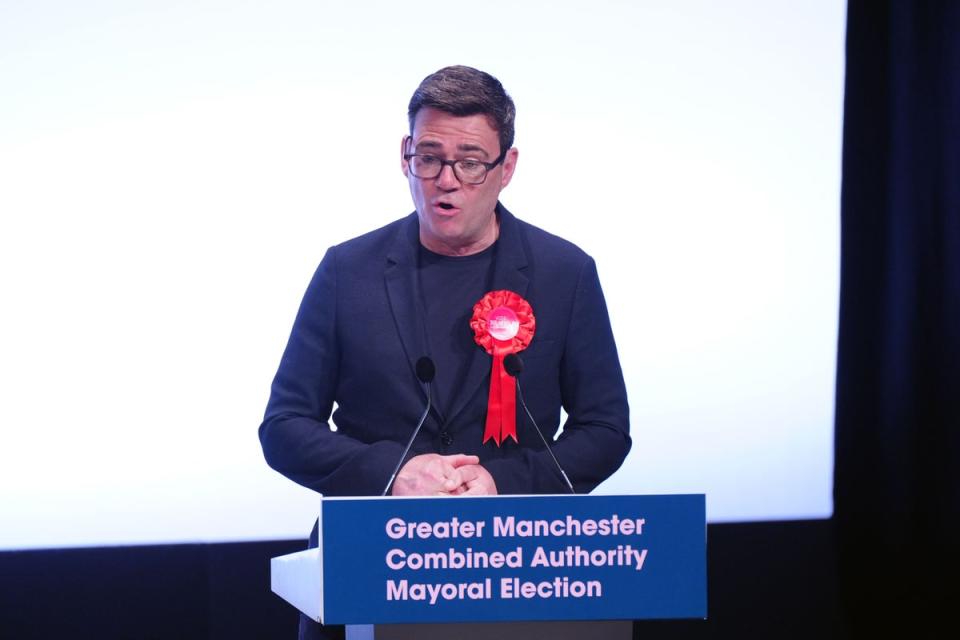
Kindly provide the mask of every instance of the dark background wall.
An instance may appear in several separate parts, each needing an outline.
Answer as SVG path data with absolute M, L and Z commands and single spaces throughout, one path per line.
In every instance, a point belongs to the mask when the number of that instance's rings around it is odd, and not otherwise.
M 915 2 L 850 0 L 848 14 L 841 210 L 841 284 L 836 396 L 834 506 L 843 603 L 852 628 L 881 637 L 944 637 L 936 624 L 955 630 L 955 601 L 960 533 L 960 3 L 949 0 Z

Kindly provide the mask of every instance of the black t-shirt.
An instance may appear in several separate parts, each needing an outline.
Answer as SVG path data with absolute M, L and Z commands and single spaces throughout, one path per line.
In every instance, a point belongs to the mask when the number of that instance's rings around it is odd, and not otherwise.
M 497 242 L 478 254 L 457 257 L 440 255 L 420 246 L 419 257 L 419 274 L 428 346 L 436 367 L 436 376 L 433 384 L 434 400 L 441 412 L 448 416 L 457 389 L 461 387 L 469 364 L 477 349 L 482 349 L 473 340 L 473 331 L 469 325 L 474 306 L 489 289 Z

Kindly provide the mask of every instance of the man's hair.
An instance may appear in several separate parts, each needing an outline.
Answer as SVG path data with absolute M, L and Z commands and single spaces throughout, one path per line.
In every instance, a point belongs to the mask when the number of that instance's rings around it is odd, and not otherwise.
M 481 114 L 485 115 L 498 133 L 501 159 L 513 145 L 514 135 L 515 107 L 511 97 L 507 94 L 499 80 L 487 73 L 470 67 L 457 65 L 446 67 L 426 77 L 413 94 L 408 107 L 408 117 L 412 135 L 416 117 L 421 108 L 429 107 L 459 117 Z

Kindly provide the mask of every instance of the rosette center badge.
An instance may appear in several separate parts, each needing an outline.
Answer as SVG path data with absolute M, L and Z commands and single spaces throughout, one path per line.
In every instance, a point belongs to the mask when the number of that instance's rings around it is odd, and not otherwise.
M 500 341 L 508 341 L 513 339 L 519 331 L 520 323 L 516 313 L 508 307 L 504 306 L 500 306 L 493 310 L 488 317 L 488 331 L 493 338 Z

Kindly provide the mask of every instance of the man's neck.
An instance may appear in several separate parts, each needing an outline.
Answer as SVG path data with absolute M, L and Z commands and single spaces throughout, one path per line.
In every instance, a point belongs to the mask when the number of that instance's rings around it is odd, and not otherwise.
M 420 234 L 420 242 L 425 248 L 434 253 L 446 256 L 459 257 L 471 255 L 479 253 L 487 249 L 498 239 L 499 235 L 500 223 L 499 218 L 495 213 L 492 222 L 487 231 L 480 239 L 464 244 L 449 244 L 436 241 L 432 238 L 425 238 L 423 233 Z

